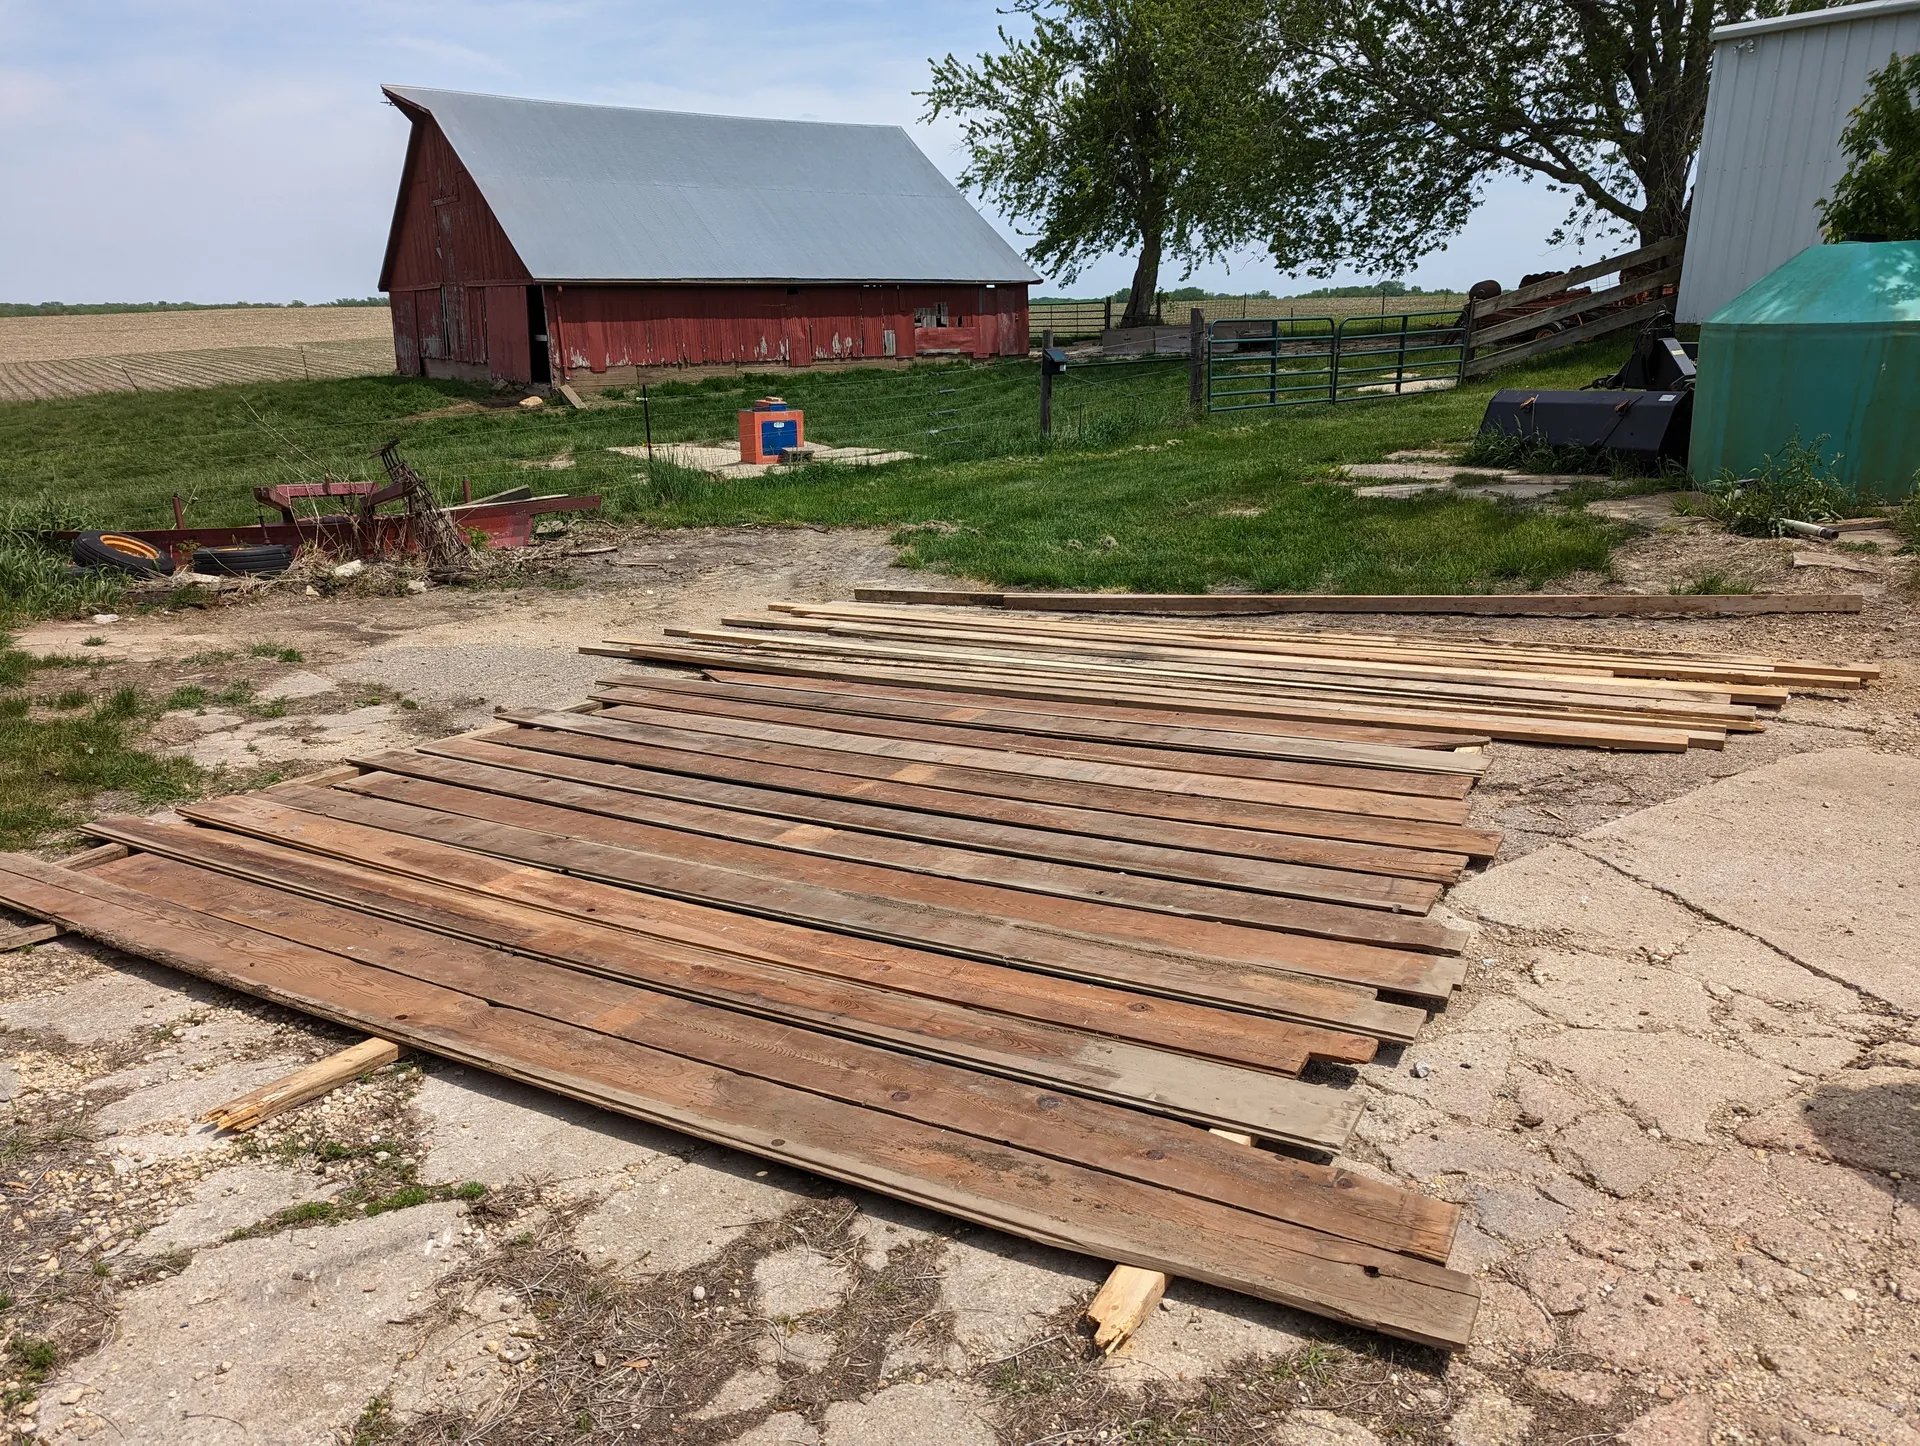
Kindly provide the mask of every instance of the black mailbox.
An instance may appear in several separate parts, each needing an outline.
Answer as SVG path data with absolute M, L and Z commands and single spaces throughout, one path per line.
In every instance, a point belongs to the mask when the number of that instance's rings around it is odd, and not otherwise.
M 1041 356 L 1043 375 L 1058 375 L 1067 369 L 1068 359 L 1063 349 L 1050 347 L 1042 350 Z

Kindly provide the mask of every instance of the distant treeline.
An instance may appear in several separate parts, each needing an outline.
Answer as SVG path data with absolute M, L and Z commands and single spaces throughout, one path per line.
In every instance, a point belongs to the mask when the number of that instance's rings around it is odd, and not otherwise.
M 48 316 L 226 309 L 280 309 L 316 307 L 385 307 L 389 303 L 384 295 L 357 298 L 340 298 L 330 302 L 312 303 L 297 300 L 285 303 L 239 301 L 217 303 L 168 302 L 164 301 L 83 303 L 48 302 L 36 303 L 0 302 L 0 317 Z
M 1245 299 L 1252 300 L 1387 297 L 1461 294 L 1445 288 L 1427 288 L 1398 281 L 1385 281 L 1380 283 L 1323 287 L 1291 293 L 1286 297 L 1278 297 L 1269 289 L 1240 293 L 1218 292 L 1195 286 L 1185 286 L 1161 293 L 1163 301 L 1169 303 Z M 1038 296 L 1031 298 L 1032 304 L 1058 304 L 1074 302 L 1103 302 L 1110 299 L 1117 303 L 1124 303 L 1130 293 L 1124 286 L 1111 295 L 1084 298 L 1070 297 Z

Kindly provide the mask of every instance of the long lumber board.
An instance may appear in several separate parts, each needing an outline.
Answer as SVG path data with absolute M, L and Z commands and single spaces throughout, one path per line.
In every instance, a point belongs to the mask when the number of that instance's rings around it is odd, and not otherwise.
M 1273 969 L 1441 1002 L 1462 982 L 1463 962 L 1433 952 L 1169 916 L 783 850 L 706 835 L 679 834 L 633 818 L 591 813 L 544 801 L 556 790 L 541 789 L 538 801 L 398 775 L 370 774 L 336 784 L 334 792 L 513 830 L 501 837 L 544 836 L 573 844 L 578 857 L 626 867 L 637 886 L 667 890 L 667 880 L 703 902 L 750 911 L 783 885 L 796 904 L 808 900 L 831 928 L 842 913 L 882 921 L 908 943 L 935 943 L 913 938 L 914 928 L 938 929 L 943 939 L 963 939 L 995 920 L 1026 955 L 1070 950 L 1148 975 L 1155 960 L 1178 960 L 1211 969 Z M 290 791 L 283 796 L 304 806 L 323 807 L 315 792 Z
M 1402 912 L 1426 913 L 1438 900 L 1441 886 L 1431 882 L 1285 864 L 1263 859 L 1203 854 L 1192 850 L 1132 843 L 1050 828 L 989 822 L 836 796 L 829 780 L 825 796 L 793 789 L 793 776 L 771 769 L 711 767 L 729 780 L 646 767 L 630 757 L 614 763 L 594 739 L 509 727 L 419 745 L 417 752 L 649 796 L 703 804 L 800 824 L 952 846 L 1033 861 L 1076 865 L 1140 880 L 1154 879 Z M 354 756 L 356 765 L 405 771 L 382 763 L 390 754 Z M 763 779 L 766 786 L 729 779 Z
M 377 875 L 352 884 L 336 875 L 323 886 L 344 902 L 287 886 L 320 873 L 296 858 L 290 867 L 256 856 L 250 879 L 224 869 L 221 881 L 205 887 L 197 862 L 146 854 L 106 877 L 150 880 L 153 890 L 235 923 L 368 959 L 432 955 L 439 964 L 464 960 L 477 969 L 501 966 L 503 946 L 569 972 L 542 975 L 556 998 L 584 973 L 730 1011 L 1074 1093 L 1145 1107 L 1204 1125 L 1224 1124 L 1223 1116 L 1260 1116 L 1265 1126 L 1244 1121 L 1230 1126 L 1307 1149 L 1337 1150 L 1357 1117 L 1358 1106 L 1338 1093 L 1240 1067 L 975 1011 L 939 1001 L 764 965 L 576 922 L 569 928 L 548 912 L 487 907 L 485 900 L 410 884 L 388 889 Z M 182 837 L 169 850 L 190 853 L 200 845 Z
M 1243 1011 L 1400 1042 L 1409 1041 L 1425 1019 L 1424 1010 L 1381 1002 L 1363 987 L 1277 968 L 1222 966 L 1198 959 L 1088 940 L 1001 921 L 921 908 L 685 863 L 674 859 L 334 789 L 280 789 L 269 802 L 244 796 L 183 806 L 181 812 L 195 821 L 352 859 L 354 846 L 341 844 L 329 823 L 352 823 L 634 890 L 725 908 L 724 900 L 743 900 L 736 912 L 923 950 Z M 325 822 L 304 821 L 302 812 Z
M 834 859 L 1185 918 L 1414 949 L 1461 950 L 1466 933 L 1436 921 L 1352 907 L 1138 878 L 1112 871 L 1046 863 L 901 838 L 881 839 L 859 831 L 820 826 L 797 827 L 782 817 L 688 803 L 638 782 L 620 790 L 545 773 L 541 784 L 533 785 L 525 772 L 414 751 L 397 750 L 354 759 L 364 768 L 518 798 L 536 786 L 540 802 L 741 843 L 756 843 Z
M 1124 669 L 1086 675 L 1007 668 L 969 668 L 945 659 L 936 651 L 919 660 L 891 658 L 875 667 L 869 650 L 776 640 L 774 645 L 751 642 L 742 634 L 695 647 L 630 640 L 582 651 L 646 660 L 684 662 L 705 668 L 801 673 L 818 670 L 828 676 L 996 693 L 1137 704 L 1155 702 L 1187 712 L 1208 712 L 1267 719 L 1303 726 L 1384 728 L 1397 742 L 1428 731 L 1432 746 L 1459 747 L 1488 739 L 1640 751 L 1684 752 L 1690 746 L 1717 746 L 1724 733 L 1533 719 L 1486 712 L 1430 713 L 1391 706 L 1300 702 L 1243 691 L 1236 694 L 1129 676 Z
M 548 929 L 569 938 L 583 919 L 639 938 L 982 1009 L 986 1023 L 997 1013 L 1280 1074 L 1298 1075 L 1312 1059 L 1359 1064 L 1373 1057 L 1374 1039 L 1353 1032 L 1272 1020 L 1160 997 L 1135 1010 L 1142 997 L 1130 992 L 761 919 L 738 916 L 358 825 L 308 818 L 292 827 L 287 845 L 214 827 L 181 828 L 131 819 L 98 820 L 88 828 L 153 853 L 413 923 L 431 917 L 443 932 L 553 957 L 544 947 Z M 495 905 L 476 926 L 459 920 L 486 905 Z M 359 870 L 377 869 L 377 884 Z
M 1473 783 L 1470 775 L 1295 760 L 1247 753 L 1230 745 L 1211 744 L 1203 731 L 1088 722 L 1077 724 L 1038 713 L 998 714 L 992 709 L 950 703 L 943 707 L 880 697 L 715 682 L 624 670 L 597 685 L 673 697 L 658 706 L 681 706 L 693 711 L 731 711 L 743 705 L 777 709 L 795 716 L 808 715 L 815 725 L 887 736 L 907 736 L 1154 767 L 1434 799 L 1463 799 Z M 905 728 L 938 730 L 934 732 L 902 732 Z
M 1586 694 L 1668 698 L 1702 697 L 1776 707 L 1789 695 L 1787 687 L 1619 675 L 1599 662 L 1555 661 L 1551 655 L 1534 658 L 1455 657 L 1443 651 L 1307 643 L 1265 633 L 1152 625 L 1136 621 L 1093 623 L 1014 615 L 990 620 L 991 635 L 1004 639 L 1031 638 L 1052 646 L 1082 641 L 1107 647 L 1149 648 L 1183 656 L 1223 656 L 1245 663 L 1258 660 L 1291 676 L 1329 675 L 1451 683 L 1541 687 Z M 802 618 L 913 629 L 923 636 L 963 636 L 983 629 L 979 614 L 950 615 L 929 611 L 783 603 L 773 603 L 769 611 Z
M 1126 642 L 1056 637 L 1014 630 L 960 631 L 938 625 L 780 615 L 724 619 L 725 626 L 763 632 L 937 646 L 956 656 L 998 662 L 1027 658 L 1039 663 L 1120 665 L 1149 675 L 1243 682 L 1284 691 L 1289 698 L 1378 699 L 1409 707 L 1497 707 L 1576 717 L 1618 716 L 1650 722 L 1697 722 L 1736 728 L 1754 720 L 1752 707 L 1734 703 L 1724 690 L 1698 694 L 1649 686 L 1617 686 L 1609 681 L 1529 679 L 1513 675 L 1467 679 L 1427 679 L 1374 671 L 1359 662 L 1334 671 L 1293 669 L 1286 660 L 1194 645 L 1168 646 L 1143 640 Z
M 964 1129 L 891 1114 L 895 1064 L 871 1071 L 825 1062 L 812 1067 L 817 1090 L 686 1057 L 690 1031 L 658 1029 L 659 1016 L 632 1008 L 620 1034 L 560 1021 L 444 983 L 424 981 L 224 921 L 164 899 L 19 856 L 0 857 L 0 895 L 11 906 L 112 945 L 284 1005 L 649 1121 L 1054 1246 L 1184 1276 L 1443 1348 L 1461 1348 L 1469 1338 L 1478 1295 L 1471 1278 L 1429 1264 L 1167 1188 L 1079 1166 L 1004 1139 L 979 1146 L 1002 1113 L 989 1098 L 966 1091 Z M 784 1081 L 810 1065 L 796 1051 L 764 1050 L 758 1057 Z M 486 987 L 504 993 L 520 986 L 512 970 L 491 970 Z M 849 1105 L 844 1093 L 868 1090 L 872 1105 Z
M 1365 786 L 1221 768 L 1211 756 L 1142 750 L 1121 745 L 1000 736 L 989 738 L 965 729 L 836 713 L 708 695 L 688 695 L 634 684 L 599 687 L 589 696 L 619 716 L 635 716 L 643 709 L 652 722 L 692 714 L 815 731 L 812 742 L 888 756 L 937 757 L 934 753 L 895 755 L 881 753 L 881 740 L 930 745 L 941 762 L 1075 780 L 1239 799 L 1377 817 L 1452 824 L 1464 823 L 1469 810 L 1463 799 L 1392 793 Z
M 1538 617 L 1613 617 L 1636 616 L 1734 617 L 1779 613 L 1857 613 L 1865 606 L 1860 593 L 1790 593 L 1709 595 L 1569 594 L 1528 593 L 1451 595 L 1032 593 L 980 593 L 866 587 L 854 589 L 856 601 L 886 604 L 917 602 L 1048 611 L 1229 616 L 1295 613 L 1387 613 Z
M 740 784 L 794 796 L 806 806 L 800 817 L 817 818 L 811 806 L 833 802 L 886 808 L 889 819 L 906 815 L 911 836 L 962 837 L 945 829 L 1010 825 L 1036 837 L 1019 852 L 1103 864 L 1107 847 L 1115 845 L 1114 867 L 1138 863 L 1144 871 L 1271 892 L 1422 911 L 1431 905 L 1398 890 L 1399 880 L 1433 889 L 1459 876 L 1466 856 L 1383 849 L 1337 841 L 1294 841 L 1283 835 L 1168 821 L 1097 809 L 1025 801 L 888 778 L 859 777 L 743 755 L 738 751 L 670 749 L 572 727 L 580 715 L 507 715 L 509 733 L 489 729 L 472 741 L 510 744 L 512 749 L 641 770 L 682 779 Z M 450 739 L 421 745 L 426 752 L 466 757 Z M 833 818 L 842 823 L 866 817 L 856 813 Z
M 1243 698 L 1217 699 L 1207 695 L 1184 693 L 1176 697 L 1162 690 L 1137 688 L 1127 691 L 1013 673 L 996 678 L 955 670 L 942 671 L 769 653 L 742 646 L 708 647 L 666 641 L 630 640 L 581 645 L 580 653 L 636 661 L 669 663 L 736 674 L 759 673 L 911 687 L 957 693 L 978 693 L 1033 700 L 1062 701 L 1136 710 L 1151 709 L 1163 721 L 1173 714 L 1231 716 L 1233 728 L 1314 741 L 1354 742 L 1433 750 L 1481 746 L 1490 740 L 1486 732 L 1430 726 L 1377 726 L 1281 714 Z
M 1305 839 L 1468 857 L 1491 857 L 1500 843 L 1497 834 L 1463 825 L 1375 817 L 1324 808 L 1241 799 L 1230 794 L 1173 792 L 1152 778 L 1098 765 L 1074 766 L 1068 761 L 1030 759 L 994 750 L 961 750 L 781 725 L 618 706 L 593 715 L 503 714 L 512 721 L 691 749 L 716 748 L 858 777 L 899 777 L 1003 797 L 1129 813 L 1145 817 L 1261 831 Z

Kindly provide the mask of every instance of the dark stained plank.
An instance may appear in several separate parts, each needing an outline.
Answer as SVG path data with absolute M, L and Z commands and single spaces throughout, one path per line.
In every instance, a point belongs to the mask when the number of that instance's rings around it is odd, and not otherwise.
M 898 918 L 946 916 L 960 934 L 989 920 L 1031 931 L 1029 948 L 1058 950 L 1072 944 L 1136 952 L 1144 960 L 1179 958 L 1221 968 L 1270 968 L 1438 1001 L 1447 999 L 1464 975 L 1464 961 L 1419 951 L 1182 918 L 809 855 L 666 829 L 526 798 L 510 797 L 395 775 L 372 774 L 339 783 L 337 790 L 623 850 L 682 870 L 705 869 L 706 902 L 751 910 L 774 882 L 828 891 L 822 902 L 856 901 L 885 908 Z M 832 915 L 814 922 L 839 927 Z
M 1471 1277 L 1241 1210 L 1067 1163 L 1004 1143 L 982 1150 L 969 1136 L 792 1088 L 511 1008 L 484 1005 L 471 993 L 414 980 L 217 920 L 175 904 L 19 856 L 0 859 L 0 893 L 10 905 L 112 944 L 285 1005 L 705 1138 L 1056 1246 L 1203 1281 L 1444 1348 L 1463 1347 L 1470 1335 L 1478 1294 Z
M 1365 1036 L 1242 1014 L 781 923 L 736 915 L 349 823 L 291 811 L 278 815 L 289 836 L 284 844 L 215 828 L 159 825 L 136 819 L 100 820 L 88 827 L 153 852 L 374 911 L 477 938 L 459 912 L 494 904 L 480 933 L 495 942 L 543 953 L 548 932 L 566 936 L 583 922 L 653 940 L 1015 1016 L 1268 1071 L 1295 1075 L 1313 1058 L 1358 1063 L 1372 1059 L 1375 1041 Z M 519 932 L 494 932 L 503 918 Z
M 420 745 L 418 752 L 625 790 L 840 829 L 860 829 L 881 838 L 905 838 L 1124 873 L 1137 879 L 1167 879 L 1228 889 L 1415 913 L 1427 913 L 1442 892 L 1436 883 L 1211 854 L 1061 831 L 1057 828 L 1006 824 L 840 797 L 832 776 L 804 772 L 797 778 L 767 766 L 708 757 L 702 771 L 726 775 L 707 777 L 640 765 L 635 756 L 649 756 L 644 749 L 572 735 L 509 727 L 490 731 L 491 736 L 444 739 Z M 931 790 L 870 785 L 861 796 L 941 801 L 943 796 Z M 663 752 L 669 763 L 705 756 Z M 826 796 L 782 786 L 793 783 L 826 791 Z M 1063 822 L 1055 814 L 1033 810 L 1050 825 Z M 770 787 L 730 780 L 759 779 Z
M 654 695 L 654 706 L 729 712 L 742 703 L 779 712 L 734 714 L 799 722 L 840 730 L 959 743 L 1151 767 L 1435 799 L 1461 800 L 1472 784 L 1469 776 L 1291 759 L 1207 745 L 1207 731 L 1082 720 L 1077 724 L 1038 713 L 1004 713 L 953 697 L 944 706 L 850 693 L 840 694 L 659 676 L 628 669 L 601 681 L 601 688 Z M 1237 735 L 1258 743 L 1255 735 Z
M 385 897 L 378 915 L 234 877 L 214 875 L 181 862 L 143 855 L 107 877 L 153 880 L 148 890 L 237 923 L 369 960 L 426 957 L 510 971 L 519 965 L 488 948 L 517 938 L 520 948 L 567 970 L 540 976 L 556 998 L 578 989 L 577 970 L 716 1007 L 727 1014 L 750 1014 L 818 1033 L 822 1050 L 850 1039 L 1059 1090 L 1141 1106 L 1210 1127 L 1238 1129 L 1303 1148 L 1334 1151 L 1349 1134 L 1360 1104 L 1342 1093 L 1285 1078 L 894 992 L 587 925 L 571 926 L 550 912 L 485 909 L 485 901 L 411 885 L 385 894 L 373 878 L 360 887 L 364 898 Z M 401 918 L 416 915 L 453 923 L 474 942 Z
M 1053 974 L 1403 1041 L 1411 1039 L 1425 1019 L 1424 1010 L 1379 1002 L 1369 991 L 1282 971 L 1214 966 L 1203 960 L 1131 950 L 1034 931 L 996 919 L 944 915 L 929 909 L 904 909 L 843 894 L 688 864 L 678 860 L 341 791 L 278 789 L 270 806 L 242 797 L 182 806 L 187 817 L 258 836 L 299 842 L 303 833 L 286 811 L 302 811 L 672 897 L 708 904 L 715 893 L 752 898 L 749 914 Z
M 818 794 L 894 803 L 926 813 L 1007 822 L 1243 858 L 1445 883 L 1457 879 L 1467 866 L 1466 855 L 1187 822 L 1068 802 L 1059 788 L 1043 788 L 1037 798 L 977 792 L 970 773 L 828 750 L 805 751 L 750 739 L 646 727 L 592 714 L 508 711 L 500 719 L 523 730 L 515 746 L 547 750 L 576 749 L 592 743 L 595 758 L 706 776 L 751 781 Z M 1034 793 L 1031 783 L 994 778 L 995 786 Z M 1117 802 L 1102 795 L 1081 793 L 1105 803 Z
M 1434 920 L 1372 910 L 1135 877 L 1111 871 L 1014 858 L 999 854 L 815 825 L 798 825 L 782 817 L 689 803 L 647 790 L 643 780 L 625 791 L 548 774 L 536 785 L 525 772 L 408 750 L 394 750 L 358 759 L 365 768 L 518 798 L 532 796 L 543 802 L 664 828 L 938 877 L 1174 916 L 1411 949 L 1457 952 L 1465 945 L 1466 932 Z

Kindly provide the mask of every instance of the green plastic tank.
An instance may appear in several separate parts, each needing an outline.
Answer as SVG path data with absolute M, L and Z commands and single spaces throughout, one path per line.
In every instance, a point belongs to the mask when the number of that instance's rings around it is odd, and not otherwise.
M 1751 474 L 1795 436 L 1808 445 L 1823 437 L 1820 447 L 1843 483 L 1867 495 L 1902 499 L 1914 490 L 1920 466 L 1920 241 L 1817 245 L 1804 250 L 1730 301 L 1702 325 L 1689 469 L 1696 479 Z

